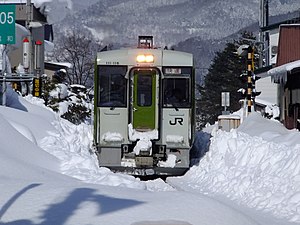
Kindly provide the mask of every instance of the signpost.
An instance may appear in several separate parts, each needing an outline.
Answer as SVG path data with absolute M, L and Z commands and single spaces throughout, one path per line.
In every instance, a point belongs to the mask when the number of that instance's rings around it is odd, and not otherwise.
M 16 40 L 15 33 L 16 33 L 15 28 L 15 5 L 7 4 L 0 4 L 0 44 L 4 45 L 11 44 L 15 44 Z M 1 74 L 3 78 L 2 89 L 2 105 L 6 105 L 6 72 L 7 74 L 6 67 L 6 57 L 7 59 L 6 53 L 6 49 L 4 46 L 4 49 L 0 56 L 2 59 L 2 69 Z
M 230 93 L 228 92 L 221 92 L 221 104 L 224 108 L 223 114 L 227 114 L 230 112 L 227 112 L 227 107 L 231 106 L 230 105 Z
M 15 5 L 10 5 L 0 4 L 0 44 L 15 44 L 15 19 Z

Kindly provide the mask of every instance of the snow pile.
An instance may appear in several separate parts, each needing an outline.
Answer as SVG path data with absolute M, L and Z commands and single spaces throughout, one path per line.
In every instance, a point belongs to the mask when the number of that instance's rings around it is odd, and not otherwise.
M 21 97 L 17 97 L 13 99 L 21 104 L 27 111 L 0 106 L 0 187 L 1 191 L 0 200 L 0 216 L 1 224 L 51 225 L 56 224 L 96 224 L 119 225 L 147 224 L 148 222 L 152 224 L 198 224 L 199 216 L 203 224 L 219 224 L 221 220 L 223 225 L 252 225 L 256 224 L 250 217 L 224 204 L 204 196 L 186 192 L 178 192 L 161 180 L 142 182 L 131 176 L 113 173 L 105 168 L 98 168 L 94 154 L 90 154 L 91 127 L 85 124 L 77 126 L 63 119 L 43 106 L 38 106 L 42 101 L 32 97 L 26 98 L 38 105 L 33 105 Z M 186 210 L 184 214 L 178 212 L 178 205 L 184 205 Z M 37 142 L 27 139 L 31 134 Z M 80 178 L 78 180 L 71 177 Z M 144 190 L 147 186 L 148 190 Z
M 113 173 L 108 168 L 99 168 L 95 154 L 91 152 L 92 126 L 86 124 L 74 125 L 45 107 L 40 99 L 29 96 L 24 99 L 19 96 L 13 96 L 12 105 L 17 106 L 22 105 L 22 110 L 0 106 L 0 187 L 1 191 L 0 200 L 0 216 L 1 224 L 51 225 L 56 224 L 99 224 L 116 225 L 151 224 L 155 225 L 168 224 L 200 224 L 245 225 L 265 224 L 280 225 L 286 225 L 291 224 L 285 220 L 279 221 L 267 215 L 261 215 L 256 210 L 254 213 L 236 206 L 226 198 L 221 201 L 195 192 L 201 190 L 210 193 L 224 193 L 239 202 L 250 200 L 251 196 L 247 194 L 248 189 L 256 199 L 251 200 L 259 208 L 272 207 L 284 216 L 298 222 L 295 211 L 299 209 L 298 197 L 299 189 L 299 181 L 298 158 L 294 158 L 292 147 L 287 147 L 286 153 L 281 152 L 280 144 L 269 143 L 256 136 L 263 147 L 256 143 L 257 150 L 251 147 L 251 142 L 255 138 L 239 131 L 225 132 L 220 131 L 213 136 L 211 148 L 201 162 L 199 167 L 193 167 L 190 173 L 180 179 L 186 179 L 178 190 L 185 190 L 189 184 L 194 192 L 179 191 L 159 179 L 147 182 L 143 182 L 131 176 Z M 202 146 L 199 141 L 205 141 L 209 136 L 200 131 L 201 138 L 197 139 L 197 148 L 202 154 L 206 144 Z M 244 128 L 251 130 L 252 120 L 259 120 L 254 117 L 244 124 Z M 273 122 L 275 131 L 280 124 Z M 249 158 L 250 153 L 256 153 L 253 159 Z M 289 143 L 295 143 L 297 138 L 291 139 Z M 283 169 L 274 171 L 280 164 Z M 267 133 L 266 129 L 261 128 L 261 133 Z M 255 184 L 261 187 L 260 193 Z
M 176 159 L 177 159 L 176 155 L 172 154 L 168 154 L 167 156 L 167 160 L 165 161 L 159 161 L 158 165 L 161 167 L 169 167 L 174 168 L 176 164 Z
M 166 142 L 181 143 L 185 142 L 184 141 L 184 137 L 179 135 L 167 135 L 166 138 Z
M 122 135 L 122 134 L 115 132 L 106 132 L 106 134 L 105 132 L 101 138 L 103 141 L 108 142 L 122 142 L 124 139 Z
M 150 156 L 152 153 L 152 141 L 151 143 L 150 138 L 146 137 L 143 137 L 139 140 L 138 140 L 133 150 L 133 152 L 137 155 L 139 155 L 141 151 L 149 151 Z
M 56 88 L 52 90 L 51 90 L 50 94 L 51 96 L 59 99 L 63 99 L 67 97 L 68 95 L 68 88 L 65 84 L 59 83 L 61 84 L 57 84 Z
M 128 126 L 129 132 L 129 138 L 131 141 L 135 141 L 139 139 L 147 139 L 151 140 L 154 139 L 158 139 L 158 130 L 155 129 L 150 131 L 145 132 L 141 132 L 137 130 L 134 129 L 132 125 L 133 124 L 129 124 Z
M 212 132 L 211 144 L 209 151 L 200 162 L 198 166 L 193 166 L 183 178 L 171 178 L 168 180 L 181 186 L 204 193 L 223 195 L 233 200 L 253 208 L 270 212 L 279 217 L 283 217 L 291 221 L 300 223 L 300 134 L 297 130 L 290 131 L 285 128 L 278 122 L 264 119 L 257 113 L 252 113 L 237 130 L 232 129 L 230 133 L 220 130 Z
M 146 189 L 146 185 L 139 180 L 129 175 L 115 174 L 105 168 L 99 168 L 95 154 L 91 151 L 92 135 L 92 125 L 85 124 L 75 125 L 66 120 L 61 118 L 51 110 L 44 105 L 42 99 L 36 98 L 28 95 L 25 99 L 19 96 L 15 93 L 12 93 L 13 98 L 9 100 L 13 105 L 23 110 L 14 109 L 7 107 L 0 107 L 0 115 L 24 138 L 34 144 L 34 148 L 39 148 L 42 153 L 46 151 L 50 154 L 50 158 L 54 156 L 60 165 L 59 172 L 86 182 L 91 183 L 140 189 Z M 3 126 L 3 128 L 8 129 Z
M 40 140 L 39 145 L 45 150 L 60 159 L 62 173 L 78 179 L 88 183 L 101 184 L 103 185 L 118 186 L 141 189 L 147 189 L 144 183 L 140 182 L 140 180 L 128 175 L 122 174 L 116 174 L 105 168 L 99 168 L 95 154 L 91 151 L 92 135 L 92 126 L 85 124 L 75 125 L 64 119 L 59 119 L 52 122 L 57 131 L 53 132 L 48 132 L 49 135 Z
M 26 126 L 26 121 L 20 123 L 20 116 L 22 116 L 24 120 L 28 121 L 29 117 L 27 117 L 28 113 L 13 109 L 0 106 L 0 134 L 1 132 L 0 139 L 1 144 L 0 151 L 1 152 L 0 159 L 0 171 L 1 183 L 5 184 L 5 181 L 10 179 L 17 180 L 34 180 L 36 182 L 53 178 L 53 177 L 58 178 L 59 174 L 54 173 L 59 171 L 59 161 L 52 155 L 44 151 L 38 146 L 36 145 L 35 140 L 38 136 L 35 136 L 34 141 L 28 139 L 28 136 L 32 138 L 34 133 Z M 18 117 L 14 118 L 20 111 L 21 113 Z

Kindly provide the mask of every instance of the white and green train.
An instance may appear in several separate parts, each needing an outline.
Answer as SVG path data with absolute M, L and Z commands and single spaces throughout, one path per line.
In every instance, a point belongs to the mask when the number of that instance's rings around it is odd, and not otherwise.
M 153 48 L 153 40 L 151 36 L 140 36 L 138 48 L 132 49 L 124 49 L 99 52 L 97 55 L 95 73 L 94 143 L 100 167 L 107 167 L 114 171 L 118 171 L 139 176 L 156 175 L 163 175 L 167 176 L 184 174 L 190 166 L 190 150 L 192 146 L 194 137 L 194 79 L 193 58 L 191 54 L 177 51 Z

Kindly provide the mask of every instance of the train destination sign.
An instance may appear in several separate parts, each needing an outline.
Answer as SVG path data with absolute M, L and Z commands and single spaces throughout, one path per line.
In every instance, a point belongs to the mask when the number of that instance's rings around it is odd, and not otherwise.
M 16 9 L 15 5 L 8 5 L 0 4 L 0 44 L 15 44 L 15 7 Z

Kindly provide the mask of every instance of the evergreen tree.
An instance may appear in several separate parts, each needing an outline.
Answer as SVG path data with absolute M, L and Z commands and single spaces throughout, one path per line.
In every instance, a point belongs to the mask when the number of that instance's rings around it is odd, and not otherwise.
M 200 99 L 197 101 L 198 113 L 199 111 L 198 120 L 200 127 L 204 127 L 208 123 L 213 124 L 222 113 L 224 109 L 221 105 L 221 92 L 230 92 L 230 105 L 226 110 L 232 111 L 236 111 L 241 108 L 239 101 L 242 97 L 241 93 L 237 91 L 241 88 L 246 89 L 247 84 L 247 80 L 241 79 L 240 75 L 246 72 L 246 57 L 242 57 L 237 54 L 237 48 L 243 44 L 253 45 L 255 42 L 255 37 L 253 37 L 252 33 L 244 32 L 241 36 L 240 40 L 227 43 L 223 51 L 217 52 L 215 57 L 213 60 L 208 73 L 205 78 L 203 87 L 197 86 L 200 94 Z

